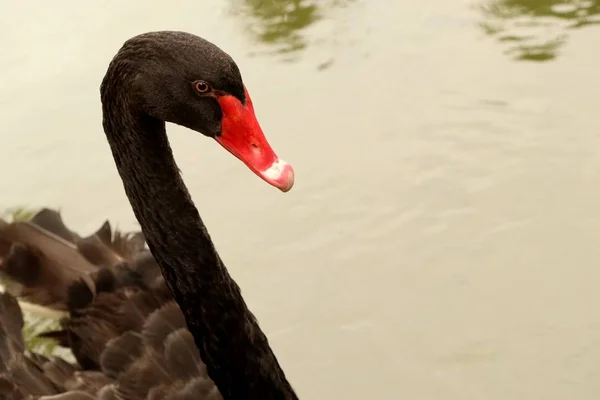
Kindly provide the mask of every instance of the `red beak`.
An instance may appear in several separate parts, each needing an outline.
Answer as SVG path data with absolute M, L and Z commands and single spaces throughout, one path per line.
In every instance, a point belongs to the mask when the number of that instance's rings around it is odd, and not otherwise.
M 257 120 L 249 94 L 245 87 L 246 104 L 244 106 L 236 97 L 229 95 L 219 96 L 217 100 L 221 106 L 223 114 L 221 135 L 215 138 L 218 143 L 248 166 L 251 170 L 265 181 L 285 192 L 289 191 L 294 183 L 294 172 L 292 166 L 279 159 L 270 146 Z

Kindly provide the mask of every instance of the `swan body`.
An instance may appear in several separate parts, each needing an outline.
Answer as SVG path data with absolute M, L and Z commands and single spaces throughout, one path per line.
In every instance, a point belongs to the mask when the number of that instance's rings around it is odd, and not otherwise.
M 2 355 L 3 376 L 0 388 L 6 397 L 29 398 L 50 395 L 66 398 L 139 399 L 297 399 L 262 330 L 241 296 L 240 288 L 229 275 L 181 178 L 166 136 L 165 122 L 177 123 L 216 141 L 264 181 L 286 193 L 294 184 L 293 168 L 278 157 L 268 143 L 257 120 L 249 93 L 232 58 L 212 43 L 189 33 L 165 31 L 142 34 L 126 41 L 111 62 L 100 87 L 104 130 L 127 196 L 142 231 L 117 242 L 104 226 L 93 237 L 83 238 L 68 229 L 56 215 L 37 216 L 37 221 L 0 225 L 4 232 L 0 237 L 1 271 L 15 283 L 12 293 L 35 303 L 69 311 L 60 331 L 47 334 L 73 350 L 78 366 L 35 355 L 26 355 L 16 328 L 22 321 L 10 293 L 1 298 L 7 323 L 1 337 L 12 343 Z M 149 249 L 140 248 L 141 236 Z

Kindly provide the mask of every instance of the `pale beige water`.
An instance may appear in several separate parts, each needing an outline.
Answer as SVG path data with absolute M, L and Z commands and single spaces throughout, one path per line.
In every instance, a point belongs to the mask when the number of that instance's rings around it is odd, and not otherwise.
M 61 206 L 67 222 L 88 233 L 108 217 L 127 229 L 136 226 L 101 129 L 98 87 L 108 62 L 124 40 L 139 32 L 161 29 L 187 30 L 211 39 L 238 59 L 264 130 L 278 153 L 296 167 L 297 186 L 285 196 L 255 178 L 241 163 L 204 138 L 180 128 L 170 127 L 173 146 L 186 180 L 223 257 L 268 334 L 287 373 L 303 399 L 486 399 L 599 399 L 600 393 L 600 206 L 599 27 L 580 22 L 598 22 L 599 2 L 524 1 L 398 0 L 343 1 L 220 0 L 163 2 L 42 0 L 24 2 L 0 1 L 0 170 L 2 174 L 1 208 L 17 205 Z M 546 62 L 518 61 L 519 56 Z M 277 28 L 262 35 L 266 25 Z

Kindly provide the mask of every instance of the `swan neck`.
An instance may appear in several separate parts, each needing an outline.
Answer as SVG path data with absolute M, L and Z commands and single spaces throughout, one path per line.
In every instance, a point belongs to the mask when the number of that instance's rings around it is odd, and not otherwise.
M 214 246 L 202 220 L 184 184 L 170 148 L 164 122 L 141 113 L 103 101 L 104 127 L 127 196 L 149 246 L 176 301 L 182 310 L 210 377 L 215 383 L 225 400 L 234 399 L 297 399 L 253 314 L 248 310 L 238 286 L 229 275 Z

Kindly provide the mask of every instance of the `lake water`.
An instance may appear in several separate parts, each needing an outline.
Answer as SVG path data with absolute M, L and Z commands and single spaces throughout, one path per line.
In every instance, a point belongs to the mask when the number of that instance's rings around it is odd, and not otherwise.
M 168 29 L 189 31 L 215 42 L 236 58 L 253 99 L 259 120 L 276 152 L 296 168 L 296 188 L 284 195 L 265 184 L 215 144 L 183 128 L 168 126 L 172 145 L 187 184 L 221 254 L 268 335 L 283 366 L 302 399 L 536 400 L 597 399 L 600 394 L 600 151 L 599 83 L 600 1 L 533 0 L 297 0 L 115 1 L 31 0 L 27 2 L 2 2 L 0 17 L 0 133 L 1 209 L 19 205 L 60 207 L 68 224 L 87 234 L 108 218 L 127 230 L 136 226 L 102 130 L 98 88 L 109 61 L 125 39 L 144 31 Z

